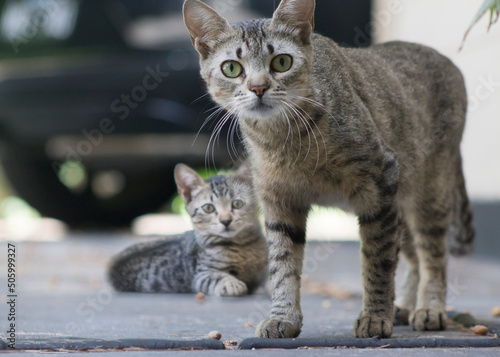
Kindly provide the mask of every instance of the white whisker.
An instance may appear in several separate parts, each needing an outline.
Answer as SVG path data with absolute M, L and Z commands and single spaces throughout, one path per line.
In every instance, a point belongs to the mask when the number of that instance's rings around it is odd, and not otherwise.
M 209 167 L 210 155 L 211 153 L 213 166 L 215 167 L 215 145 L 220 146 L 220 138 L 223 128 L 227 122 L 230 122 L 226 140 L 226 147 L 231 160 L 234 162 L 238 160 L 239 156 L 234 140 L 234 133 L 238 131 L 239 119 L 239 115 L 246 104 L 254 100 L 251 98 L 238 98 L 231 101 L 220 107 L 205 120 L 205 122 L 200 131 L 206 123 L 214 118 L 219 116 L 222 112 L 227 111 L 218 119 L 209 139 L 205 156 L 205 166 Z
M 339 125 L 336 119 L 325 109 L 323 105 L 311 99 L 302 97 L 290 96 L 295 98 L 305 100 L 305 101 L 310 103 L 321 109 L 326 113 L 330 115 L 333 118 L 337 125 Z M 323 143 L 325 155 L 327 156 L 328 154 L 327 146 L 324 138 L 321 131 L 314 120 L 308 115 L 309 117 L 316 128 L 320 136 Z M 301 110 L 305 112 L 302 108 Z
M 288 140 L 291 136 L 291 141 L 290 145 L 293 146 L 293 132 L 290 120 L 289 121 L 288 115 L 284 108 L 281 105 L 282 100 L 278 104 L 278 108 L 280 112 L 280 113 L 287 124 L 288 126 L 288 131 L 287 136 L 282 148 L 281 153 L 285 150 Z
M 232 162 L 235 163 L 239 158 L 239 154 L 234 141 L 235 130 L 237 133 L 239 122 L 239 112 L 237 112 L 236 115 L 232 116 L 227 138 L 227 146 Z M 231 153 L 231 151 L 234 155 L 234 159 L 233 157 Z
M 210 121 L 221 113 L 225 110 L 231 105 L 237 102 L 237 100 L 232 100 L 234 101 L 229 102 L 223 106 L 216 106 L 205 112 L 214 111 L 212 114 L 207 117 L 202 125 L 198 131 L 193 142 L 194 145 L 194 143 L 203 129 L 208 123 Z
M 303 164 L 309 155 L 311 148 L 311 131 L 314 136 L 314 133 L 312 132 L 312 128 L 308 125 L 307 120 L 304 116 L 293 104 L 294 103 L 288 103 L 294 112 L 296 113 L 297 117 L 302 123 L 306 129 L 306 131 L 308 135 L 308 149 L 306 154 L 303 160 L 302 161 L 301 165 Z
M 191 101 L 191 105 L 195 104 L 196 103 L 202 99 L 208 96 L 209 94 L 209 92 L 208 92 L 204 94 L 199 97 L 192 102 Z
M 292 114 L 292 118 L 294 121 L 297 128 L 297 130 L 299 137 L 299 149 L 297 155 L 297 156 L 293 164 L 294 165 L 296 164 L 299 159 L 302 148 L 301 132 L 297 120 L 297 119 L 301 120 L 298 116 L 299 113 L 286 101 L 283 101 L 283 104 L 285 104 L 287 108 L 287 112 L 288 111 Z M 310 138 L 309 138 L 309 142 L 310 142 Z M 308 132 L 308 138 L 309 134 Z
M 326 113 L 334 120 L 338 127 L 339 126 L 340 126 L 337 120 L 334 116 L 334 115 L 329 112 L 322 104 L 312 99 L 300 96 L 289 95 L 290 98 L 294 98 L 305 101 L 315 106 L 320 109 Z
M 319 145 L 316 134 L 315 135 L 314 130 L 305 117 L 302 118 L 304 118 L 304 122 L 310 130 L 314 138 L 316 143 L 317 159 L 315 168 L 313 173 L 315 172 L 319 164 L 319 158 L 320 160 L 319 151 Z M 299 110 L 305 114 L 315 126 L 323 142 L 325 151 L 325 155 L 327 155 L 327 151 L 326 144 L 324 140 L 323 136 L 318 126 L 317 125 L 308 113 L 302 108 L 295 104 L 291 104 L 296 106 L 298 110 Z
M 215 145 L 219 146 L 220 145 L 219 138 L 220 140 L 220 135 L 225 124 L 228 122 L 232 115 L 236 110 L 235 108 L 232 108 L 224 114 L 222 118 L 220 119 L 215 128 L 209 141 L 209 143 L 208 148 L 212 147 L 212 161 L 215 167 Z

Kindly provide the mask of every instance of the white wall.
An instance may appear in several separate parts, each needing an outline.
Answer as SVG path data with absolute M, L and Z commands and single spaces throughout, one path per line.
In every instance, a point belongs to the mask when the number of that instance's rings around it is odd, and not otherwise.
M 374 0 L 373 22 L 375 26 L 374 38 L 375 42 L 383 42 L 391 40 L 402 40 L 420 43 L 431 46 L 452 59 L 462 71 L 465 77 L 469 98 L 469 116 L 462 148 L 467 185 L 471 198 L 477 200 L 500 200 L 500 21 L 493 25 L 489 33 L 486 32 L 489 12 L 470 32 L 462 51 L 458 52 L 464 33 L 484 0 Z

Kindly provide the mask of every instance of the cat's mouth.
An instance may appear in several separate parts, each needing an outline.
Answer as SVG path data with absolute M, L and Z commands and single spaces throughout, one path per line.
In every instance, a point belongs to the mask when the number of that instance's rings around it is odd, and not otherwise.
M 230 227 L 225 227 L 220 230 L 220 235 L 227 238 L 231 238 L 238 234 L 241 230 L 241 227 L 233 226 L 228 226 Z
M 254 103 L 252 109 L 256 111 L 265 111 L 273 109 L 273 106 L 270 105 L 264 102 L 265 101 L 261 98 Z
M 252 116 L 260 118 L 265 118 L 271 116 L 274 112 L 275 107 L 272 105 L 266 102 L 261 98 L 260 98 L 254 102 L 247 107 L 247 113 L 251 115 Z

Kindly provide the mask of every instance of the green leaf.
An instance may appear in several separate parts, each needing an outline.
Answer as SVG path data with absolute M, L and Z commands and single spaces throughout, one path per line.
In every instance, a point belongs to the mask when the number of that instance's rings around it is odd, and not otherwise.
M 461 45 L 460 50 L 463 48 L 466 38 L 473 27 L 485 14 L 490 9 L 490 17 L 489 28 L 495 22 L 497 21 L 500 13 L 500 0 L 485 0 L 476 14 L 471 23 L 465 34 Z M 496 11 L 496 18 L 493 22 L 493 15 Z
M 494 10 L 497 6 L 498 0 L 485 0 L 484 2 L 475 16 L 472 22 L 469 27 L 469 30 L 473 25 L 478 22 L 481 17 L 489 10 L 494 11 Z
M 492 25 L 498 21 L 500 14 L 500 0 L 495 0 L 495 6 L 491 7 L 490 10 L 490 20 L 488 28 L 488 32 L 489 31 Z

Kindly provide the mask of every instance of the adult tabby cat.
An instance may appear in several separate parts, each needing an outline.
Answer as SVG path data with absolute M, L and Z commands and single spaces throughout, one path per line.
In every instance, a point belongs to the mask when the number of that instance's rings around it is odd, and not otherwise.
M 115 258 L 109 270 L 109 275 L 112 285 L 118 290 L 124 291 L 176 293 L 200 292 L 222 296 L 240 296 L 254 291 L 266 276 L 267 250 L 266 243 L 259 224 L 251 184 L 237 176 L 214 176 L 205 180 L 189 167 L 180 164 L 175 167 L 175 178 L 179 193 L 185 202 L 187 210 L 191 217 L 194 230 L 161 240 L 135 245 L 127 249 Z
M 474 235 L 471 211 L 464 184 L 459 146 L 465 121 L 467 101 L 462 74 L 450 61 L 430 48 L 410 43 L 393 42 L 362 49 L 342 49 L 330 39 L 313 33 L 315 0 L 282 0 L 271 19 L 254 20 L 231 25 L 211 8 L 198 0 L 186 0 L 184 6 L 185 23 L 200 57 L 201 72 L 212 98 L 238 120 L 254 175 L 254 185 L 263 209 L 269 247 L 269 273 L 272 303 L 271 316 L 259 324 L 255 334 L 262 337 L 295 337 L 301 332 L 302 320 L 299 289 L 304 251 L 306 219 L 312 204 L 333 205 L 346 202 L 357 215 L 360 227 L 363 288 L 363 307 L 353 329 L 356 337 L 392 336 L 395 291 L 394 275 L 400 250 L 410 267 L 404 292 L 398 306 L 410 310 L 410 323 L 415 330 L 440 330 L 446 327 L 445 301 L 446 295 L 446 234 L 452 224 L 456 253 L 469 251 Z

